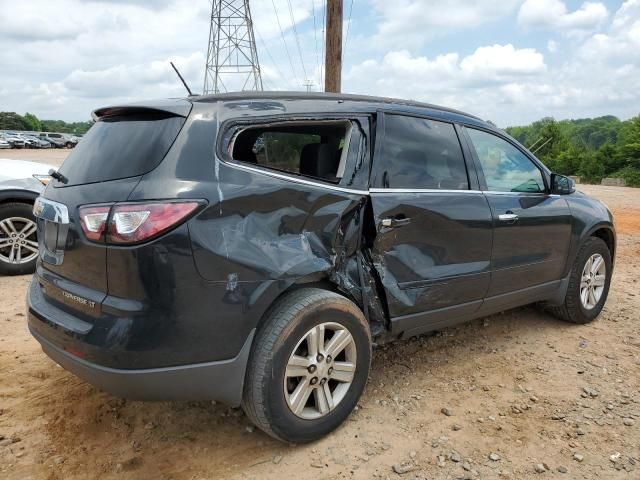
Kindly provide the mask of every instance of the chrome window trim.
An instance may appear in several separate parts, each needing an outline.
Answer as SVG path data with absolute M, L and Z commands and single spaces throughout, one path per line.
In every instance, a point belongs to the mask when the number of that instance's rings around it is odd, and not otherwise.
M 328 189 L 345 193 L 361 195 L 397 193 L 417 193 L 476 194 L 514 195 L 523 196 L 537 196 L 560 197 L 560 195 L 541 192 L 512 192 L 473 190 L 427 189 L 376 188 L 371 188 L 367 190 L 352 189 L 291 176 L 287 174 L 283 174 L 261 168 L 256 168 L 237 162 L 230 162 L 217 159 L 229 167 L 262 174 L 268 176 L 295 183 Z
M 491 195 L 507 195 L 530 196 L 535 196 L 556 197 L 561 196 L 557 194 L 552 194 L 544 192 L 521 192 L 503 191 L 499 191 L 487 190 L 483 193 Z
M 351 189 L 334 185 L 318 182 L 301 178 L 297 178 L 291 175 L 277 173 L 264 168 L 257 168 L 242 164 L 236 161 L 231 162 L 218 159 L 218 161 L 223 162 L 226 166 L 252 172 L 258 173 L 280 179 L 305 185 L 314 186 L 341 192 L 362 195 L 369 195 L 369 190 L 365 190 Z
M 393 188 L 371 188 L 368 193 L 445 193 L 468 194 L 482 194 L 483 192 L 479 190 L 459 189 L 415 189 Z

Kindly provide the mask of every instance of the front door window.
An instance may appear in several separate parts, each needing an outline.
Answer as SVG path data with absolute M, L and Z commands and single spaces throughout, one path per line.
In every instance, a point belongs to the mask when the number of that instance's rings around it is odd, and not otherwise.
M 546 190 L 541 172 L 527 156 L 517 148 L 506 141 L 492 134 L 469 128 L 467 130 L 477 154 L 488 191 L 523 192 L 540 193 Z

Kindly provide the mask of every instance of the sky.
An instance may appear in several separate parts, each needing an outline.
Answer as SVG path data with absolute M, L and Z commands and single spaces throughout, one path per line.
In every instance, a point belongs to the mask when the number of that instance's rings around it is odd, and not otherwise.
M 386 96 L 424 101 L 465 111 L 503 126 L 522 125 L 549 115 L 559 119 L 592 117 L 611 114 L 624 119 L 640 114 L 640 0 L 613 1 L 527 0 L 344 0 L 343 67 L 342 92 Z M 182 97 L 186 93 L 168 63 L 173 60 L 195 93 L 202 93 L 211 13 L 210 0 L 32 0 L 24 1 L 0 0 L 0 111 L 32 112 L 43 119 L 88 120 L 92 110 L 104 106 L 153 98 Z M 304 83 L 313 82 L 311 89 L 321 91 L 325 0 L 250 0 L 250 5 L 265 90 L 306 90 Z

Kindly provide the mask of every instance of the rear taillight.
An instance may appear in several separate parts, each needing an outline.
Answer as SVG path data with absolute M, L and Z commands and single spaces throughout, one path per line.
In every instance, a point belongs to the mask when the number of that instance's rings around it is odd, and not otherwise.
M 115 204 L 107 235 L 107 242 L 122 244 L 143 242 L 155 237 L 174 227 L 187 217 L 199 206 L 199 202 L 172 202 L 172 203 L 126 204 Z
M 85 206 L 79 208 L 80 221 L 82 228 L 86 236 L 89 240 L 96 241 L 100 240 L 105 230 L 106 224 L 111 206 Z
M 183 221 L 196 210 L 201 203 L 196 201 L 173 202 L 129 203 L 115 204 L 111 206 L 84 206 L 79 209 L 82 228 L 88 239 L 94 241 L 101 241 L 103 233 L 107 243 L 116 244 L 134 244 L 150 240 L 175 227 Z

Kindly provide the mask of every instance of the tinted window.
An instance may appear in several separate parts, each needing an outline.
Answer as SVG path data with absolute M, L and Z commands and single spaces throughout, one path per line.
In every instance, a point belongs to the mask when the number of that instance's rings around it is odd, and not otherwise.
M 541 172 L 527 156 L 510 143 L 494 135 L 479 130 L 467 129 L 478 157 L 487 185 L 488 190 L 499 191 L 528 192 L 543 192 L 545 188 Z
M 383 150 L 379 160 L 376 182 L 387 188 L 446 189 L 468 189 L 469 185 L 461 147 L 453 125 L 448 123 L 393 114 L 385 116 L 385 133 Z
M 150 115 L 146 114 L 108 117 L 96 122 L 73 150 L 60 168 L 60 172 L 68 178 L 70 185 L 103 181 L 141 175 L 155 168 L 162 160 L 180 131 L 185 119 L 181 117 L 169 117 L 157 114 Z

